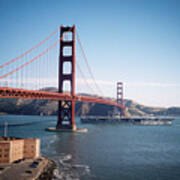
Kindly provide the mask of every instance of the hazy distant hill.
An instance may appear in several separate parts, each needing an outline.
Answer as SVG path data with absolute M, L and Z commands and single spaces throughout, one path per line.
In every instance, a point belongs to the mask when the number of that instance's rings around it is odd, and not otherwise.
M 55 101 L 43 100 L 34 100 L 14 99 L 0 99 L 0 113 L 14 114 L 35 115 L 43 114 L 46 115 L 56 115 L 57 113 L 57 102 Z M 138 115 L 142 116 L 147 115 L 163 115 L 180 116 L 180 107 L 160 108 L 150 107 L 142 105 L 139 104 L 131 100 L 125 100 L 126 114 L 127 115 L 129 116 L 134 115 L 132 116 Z M 109 105 L 104 105 L 95 103 L 91 103 L 77 102 L 76 105 L 76 114 L 77 116 L 84 115 L 106 115 L 111 114 L 114 110 L 115 112 L 116 108 Z M 46 88 L 42 90 L 49 91 L 54 91 L 55 93 L 56 89 L 54 88 Z M 87 94 L 80 94 L 83 95 L 89 95 Z M 106 99 L 110 99 L 112 98 L 108 98 Z

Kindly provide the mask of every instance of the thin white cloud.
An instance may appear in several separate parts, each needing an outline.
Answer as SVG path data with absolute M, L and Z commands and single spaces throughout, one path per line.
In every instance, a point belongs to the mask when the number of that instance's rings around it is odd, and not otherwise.
M 12 84 L 21 83 L 33 84 L 37 84 L 38 81 L 40 84 L 47 83 L 53 83 L 53 84 L 57 83 L 57 79 L 55 78 L 43 78 L 39 79 L 33 78 L 28 78 L 24 81 L 23 79 L 8 79 L 1 81 L 0 82 L 3 82 L 1 83 L 5 82 L 12 83 Z
M 180 87 L 180 84 L 174 83 L 169 83 L 153 82 L 124 82 L 124 85 L 130 86 L 143 87 L 141 86 L 145 87 L 147 86 L 158 87 Z M 109 86 L 116 86 L 116 82 L 114 81 L 108 81 L 100 80 L 96 80 L 97 84 L 101 85 L 104 86 L 102 85 Z M 77 83 L 81 84 L 85 84 L 86 83 L 82 80 L 84 79 L 77 79 Z M 91 79 L 87 79 L 88 84 L 94 84 L 93 80 Z
M 7 82 L 12 84 L 21 83 L 25 83 L 35 85 L 38 83 L 41 84 L 48 84 L 56 86 L 58 82 L 57 78 L 43 78 L 39 79 L 33 78 L 29 78 L 24 82 L 23 80 L 19 79 L 11 79 L 1 80 L 0 83 L 7 83 Z M 147 86 L 156 87 L 180 87 L 180 84 L 174 83 L 170 83 L 152 82 L 124 82 L 124 85 L 128 87 L 149 87 Z M 114 81 L 108 81 L 100 80 L 96 80 L 97 84 L 101 87 L 103 88 L 103 86 L 116 86 L 116 82 Z M 84 79 L 80 78 L 77 78 L 76 81 L 77 84 L 82 85 L 86 85 L 86 82 L 87 82 L 90 86 L 93 85 L 94 85 L 94 81 L 91 79 L 86 79 L 86 81 L 85 83 Z
M 77 83 L 82 84 L 86 84 L 86 83 L 87 82 L 90 86 L 91 85 L 93 84 L 94 86 L 94 81 L 91 79 L 87 79 L 86 78 L 86 82 L 84 80 L 85 79 L 77 78 L 76 82 L 77 80 Z M 95 80 L 97 81 L 95 82 L 99 85 L 106 85 L 110 86 L 115 85 L 115 83 L 111 81 Z
M 139 83 L 133 82 L 135 83 L 131 82 L 133 83 L 128 82 L 130 83 L 124 83 L 128 86 L 143 87 L 151 86 L 152 87 L 180 87 L 180 84 L 172 83 L 158 83 L 154 82 L 146 83 L 145 82 Z

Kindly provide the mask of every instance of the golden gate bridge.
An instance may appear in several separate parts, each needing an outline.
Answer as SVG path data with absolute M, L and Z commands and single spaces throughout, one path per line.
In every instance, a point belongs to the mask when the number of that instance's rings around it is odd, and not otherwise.
M 92 90 L 92 88 L 89 84 L 80 66 L 76 60 L 75 45 L 77 39 L 81 52 L 89 73 L 94 84 L 97 90 L 98 90 L 102 96 L 103 94 L 95 79 L 88 62 L 87 57 L 84 50 L 78 34 L 76 31 L 75 26 L 70 27 L 68 26 L 60 26 L 60 37 L 56 38 L 53 37 L 58 33 L 58 29 L 57 29 L 41 42 L 37 44 L 27 51 L 13 59 L 4 63 L 5 64 L 0 65 L 0 98 L 15 98 L 30 99 L 51 100 L 58 101 L 58 119 L 56 129 L 65 129 L 76 130 L 75 119 L 75 101 L 89 102 L 93 102 L 97 103 L 110 105 L 118 107 L 120 110 L 121 114 L 124 114 L 123 91 L 123 83 L 118 81 L 117 85 L 117 98 L 116 102 L 99 97 L 87 96 L 80 95 L 76 94 L 75 89 L 75 83 L 76 65 L 86 85 Z M 41 79 L 42 68 L 47 76 L 51 76 L 49 68 L 53 66 L 49 59 L 50 53 L 57 53 L 51 50 L 59 44 L 58 79 L 58 92 L 49 92 L 44 89 L 40 88 L 41 81 L 45 81 L 46 87 L 50 81 Z M 65 91 L 65 86 L 68 81 L 69 85 L 69 92 Z M 35 88 L 27 84 L 30 80 L 34 85 L 35 83 Z M 46 48 L 42 51 L 41 48 L 43 44 L 46 44 Z M 46 63 L 46 69 L 44 64 Z M 37 53 L 37 55 L 33 54 Z

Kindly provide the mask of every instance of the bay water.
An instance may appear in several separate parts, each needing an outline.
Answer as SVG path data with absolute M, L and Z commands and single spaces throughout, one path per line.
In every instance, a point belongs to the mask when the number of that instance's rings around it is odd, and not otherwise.
M 79 117 L 76 118 L 76 124 L 78 128 L 88 128 L 88 133 L 69 133 L 65 132 L 61 133 L 44 131 L 46 127 L 55 127 L 57 119 L 57 116 L 30 116 L 8 115 L 0 115 L 0 135 L 4 135 L 4 128 L 3 126 L 6 121 L 9 125 L 7 131 L 8 136 L 22 137 L 23 138 L 30 137 L 41 138 L 41 154 L 53 160 L 57 163 L 58 167 L 54 172 L 57 179 L 75 180 L 80 179 L 87 180 L 91 179 L 98 180 L 175 180 L 180 180 L 180 118 L 176 117 L 171 126 L 145 126 L 139 125 L 105 124 L 82 124 Z

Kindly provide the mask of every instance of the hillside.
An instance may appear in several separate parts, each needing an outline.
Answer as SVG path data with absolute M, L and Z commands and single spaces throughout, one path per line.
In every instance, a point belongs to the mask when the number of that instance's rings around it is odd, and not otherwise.
M 44 100 L 35 100 L 13 99 L 0 99 L 0 114 L 4 113 L 11 114 L 35 115 L 43 114 L 46 115 L 56 115 L 57 113 L 57 103 L 56 101 Z M 126 99 L 125 102 L 125 112 L 127 116 L 135 116 L 156 115 L 165 115 L 176 116 L 180 116 L 180 107 L 160 108 L 150 107 L 139 104 L 131 100 Z M 77 102 L 76 105 L 76 114 L 77 116 L 86 115 L 105 115 L 112 114 L 112 112 L 116 110 L 116 108 L 109 105 L 104 105 L 95 103 L 91 103 Z M 54 88 L 47 88 L 42 90 L 51 91 L 56 91 L 56 89 Z

